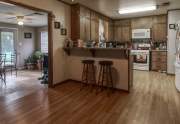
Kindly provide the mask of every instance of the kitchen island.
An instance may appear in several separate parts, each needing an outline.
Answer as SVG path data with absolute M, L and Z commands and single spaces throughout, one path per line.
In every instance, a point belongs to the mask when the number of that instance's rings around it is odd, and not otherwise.
M 69 79 L 77 81 L 81 81 L 82 67 L 83 69 L 82 65 L 81 60 L 88 59 L 90 59 L 95 60 L 96 72 L 96 78 L 98 78 L 98 74 L 99 68 L 98 62 L 102 60 L 106 60 L 113 61 L 113 67 L 112 71 L 113 75 L 113 82 L 116 89 L 124 90 L 129 92 L 131 87 L 133 83 L 133 58 L 130 53 L 130 49 L 111 48 L 64 48 L 64 50 L 67 54 L 68 55 L 67 59 L 68 67 L 68 74 Z

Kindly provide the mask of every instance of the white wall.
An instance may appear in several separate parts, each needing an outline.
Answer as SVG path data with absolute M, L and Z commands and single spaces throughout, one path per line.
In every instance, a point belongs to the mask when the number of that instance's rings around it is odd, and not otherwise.
M 36 28 L 36 39 L 37 43 L 36 41 L 36 46 L 37 50 L 41 50 L 41 32 L 44 31 L 48 32 L 48 26 L 42 26 L 44 27 L 40 27 Z
M 64 25 L 65 28 L 67 28 L 67 36 L 61 36 L 60 34 L 60 30 L 58 29 L 53 29 L 53 71 L 54 69 L 53 76 L 54 82 L 52 83 L 56 84 L 67 79 L 68 79 L 66 67 L 68 66 L 66 63 L 66 55 L 63 50 L 62 48 L 63 46 L 63 42 L 66 37 L 70 37 L 71 27 L 70 23 L 71 13 L 70 6 L 64 4 L 56 0 L 14 0 L 12 1 L 19 2 L 32 6 L 43 9 L 47 10 L 52 11 L 56 18 L 55 17 L 55 21 L 60 21 L 62 25 Z
M 173 29 L 168 29 L 168 45 L 167 43 L 168 47 L 168 59 L 167 64 L 168 62 L 167 73 L 170 74 L 175 74 L 175 65 L 174 67 L 175 57 L 176 50 L 175 46 L 176 36 L 176 31 Z M 174 11 L 169 11 L 168 14 L 168 26 L 169 28 L 169 24 L 174 24 L 178 21 L 180 20 L 180 10 L 172 10 Z

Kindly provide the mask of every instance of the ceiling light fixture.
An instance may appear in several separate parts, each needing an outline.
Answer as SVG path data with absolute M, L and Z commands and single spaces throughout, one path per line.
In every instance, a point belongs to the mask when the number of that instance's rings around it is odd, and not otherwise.
M 23 24 L 24 26 L 24 22 L 22 21 L 18 21 L 18 25 L 22 26 Z
M 157 9 L 157 6 L 150 6 L 148 7 L 137 7 L 133 8 L 121 9 L 119 10 L 119 14 L 122 14 L 135 13 L 148 11 L 152 11 Z
M 20 26 L 24 25 L 24 17 L 22 16 L 17 16 L 17 22 L 19 26 L 20 24 Z

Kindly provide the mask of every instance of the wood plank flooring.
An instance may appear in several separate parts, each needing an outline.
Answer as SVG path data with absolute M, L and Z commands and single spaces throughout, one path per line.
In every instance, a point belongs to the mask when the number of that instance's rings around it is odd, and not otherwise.
M 6 97 L 12 93 L 6 91 L 2 86 L 0 93 L 1 93 L 0 100 L 0 124 L 180 124 L 180 93 L 177 92 L 174 85 L 174 77 L 159 73 L 153 72 L 147 72 L 135 71 L 134 76 L 134 86 L 130 94 L 124 92 L 118 91 L 115 92 L 109 96 L 107 96 L 107 92 L 105 91 L 97 95 L 88 88 L 83 89 L 85 90 L 80 91 L 80 84 L 72 82 L 65 83 L 53 89 L 48 89 L 43 86 L 38 84 L 34 84 L 34 88 L 31 84 L 30 86 L 26 86 L 27 83 L 32 82 L 37 82 L 32 77 L 32 81 L 21 81 L 23 86 L 18 86 L 14 88 L 16 93 L 17 91 L 19 96 L 20 97 L 14 98 L 13 94 L 12 97 Z M 25 86 L 26 92 L 20 92 L 23 87 Z M 20 91 L 16 90 L 19 87 L 20 87 Z

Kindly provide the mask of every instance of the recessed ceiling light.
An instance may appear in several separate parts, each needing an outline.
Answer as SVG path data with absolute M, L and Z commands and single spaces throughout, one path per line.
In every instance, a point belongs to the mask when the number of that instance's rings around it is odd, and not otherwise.
M 132 8 L 122 9 L 119 10 L 119 14 L 122 14 L 135 13 L 148 11 L 152 11 L 157 9 L 157 6 L 149 6 L 147 7 L 136 7 Z

